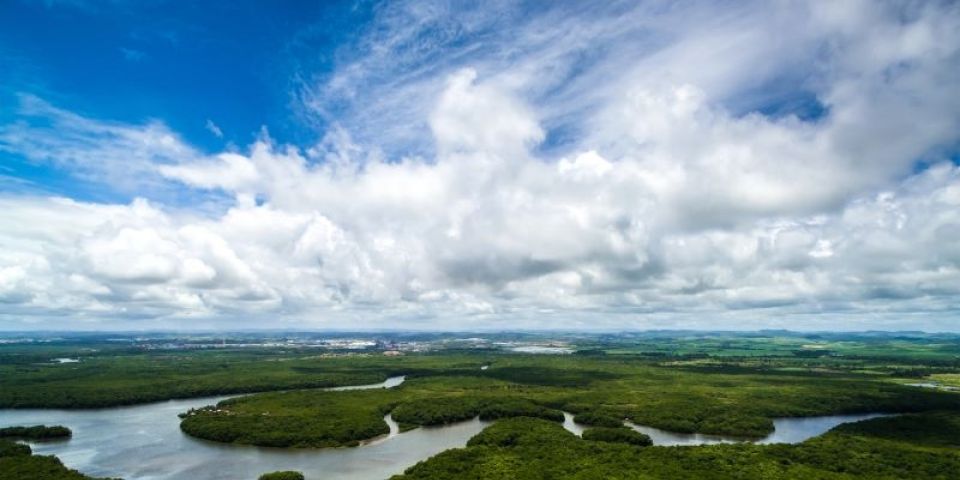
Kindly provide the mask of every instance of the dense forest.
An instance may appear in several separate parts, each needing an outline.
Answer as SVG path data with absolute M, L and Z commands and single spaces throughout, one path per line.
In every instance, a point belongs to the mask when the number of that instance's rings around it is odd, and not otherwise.
M 304 477 L 302 473 L 294 471 L 279 471 L 261 475 L 257 480 L 304 480 Z
M 409 380 L 395 389 L 340 392 L 310 390 L 256 394 L 229 400 L 185 414 L 180 428 L 190 435 L 216 441 L 269 446 L 322 447 L 349 446 L 389 432 L 383 416 L 389 413 L 404 428 L 449 423 L 477 417 L 487 420 L 519 416 L 536 417 L 557 422 L 563 421 L 562 410 L 575 413 L 577 422 L 596 427 L 617 428 L 626 420 L 671 431 L 725 434 L 758 438 L 773 431 L 772 418 L 866 412 L 914 412 L 957 408 L 957 394 L 900 385 L 875 376 L 842 372 L 823 372 L 818 375 L 739 366 L 726 370 L 717 368 L 706 371 L 700 366 L 664 365 L 630 356 L 607 357 L 506 355 L 492 358 L 444 357 L 437 354 L 396 363 L 406 367 Z M 616 431 L 590 435 L 617 436 Z
M 372 353 L 327 357 L 284 349 L 152 352 L 124 349 L 72 352 L 49 346 L 0 348 L 0 407 L 96 407 L 202 395 L 259 392 L 181 414 L 181 429 L 192 436 L 221 442 L 278 447 L 352 447 L 390 431 L 384 417 L 390 415 L 403 430 L 476 418 L 493 422 L 463 448 L 446 451 L 413 467 L 397 479 L 537 479 L 812 478 L 835 479 L 954 478 L 960 466 L 960 394 L 949 389 L 960 385 L 960 351 L 954 341 L 937 344 L 885 338 L 873 343 L 827 338 L 646 339 L 630 344 L 618 338 L 608 341 L 589 340 L 574 355 L 528 355 L 497 351 L 446 351 L 390 357 Z M 773 418 L 873 412 L 902 414 L 837 427 L 828 434 L 794 445 L 737 444 L 688 447 L 653 447 L 649 437 L 622 425 L 625 420 L 670 431 L 710 433 L 759 438 L 773 431 Z M 56 457 L 32 455 L 29 446 L 0 439 L 0 480 L 25 479 L 81 480 L 89 478 L 62 465 Z M 0 429 L 0 437 L 39 439 L 70 435 L 64 427 L 35 426 Z M 378 383 L 394 375 L 406 375 L 406 382 L 392 389 L 326 391 L 317 387 Z M 580 439 L 562 428 L 565 411 L 585 428 Z M 75 355 L 80 363 L 56 364 L 39 361 L 52 355 Z M 917 388 L 917 378 L 943 383 L 947 388 Z M 264 479 L 296 478 L 297 472 L 275 472 Z
M 64 438 L 70 437 L 72 434 L 71 430 L 62 426 L 51 426 L 39 425 L 37 426 L 25 426 L 0 428 L 0 438 L 18 438 L 32 440 L 40 440 Z
M 392 367 L 380 363 L 369 366 L 361 362 L 298 360 L 278 362 L 276 358 L 283 358 L 282 352 L 266 355 L 253 355 L 242 352 L 192 352 L 184 355 L 164 354 L 134 354 L 115 357 L 91 357 L 74 364 L 0 363 L 0 408 L 94 408 L 143 403 L 171 399 L 290 389 L 319 388 L 382 382 L 393 372 Z
M 879 418 L 842 426 L 821 437 L 796 445 L 758 445 L 746 443 L 690 447 L 665 447 L 630 445 L 631 442 L 611 442 L 606 439 L 577 438 L 555 423 L 536 419 L 518 418 L 499 421 L 471 439 L 466 448 L 448 450 L 409 469 L 393 480 L 436 480 L 453 478 L 467 480 L 573 479 L 736 479 L 740 480 L 791 479 L 911 479 L 948 480 L 957 478 L 960 464 L 960 413 L 935 413 Z
M 583 440 L 587 440 L 616 443 L 623 443 L 638 446 L 649 446 L 653 444 L 649 436 L 624 426 L 616 427 L 595 427 L 586 429 L 582 435 Z

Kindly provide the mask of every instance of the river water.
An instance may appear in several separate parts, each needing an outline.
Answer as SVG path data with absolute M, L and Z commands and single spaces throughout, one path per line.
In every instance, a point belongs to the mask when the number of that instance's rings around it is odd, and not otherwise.
M 195 439 L 179 431 L 178 413 L 216 403 L 228 397 L 222 396 L 169 401 L 135 406 L 88 410 L 52 410 L 42 409 L 0 410 L 0 426 L 10 426 L 43 424 L 68 426 L 73 432 L 72 439 L 53 442 L 29 442 L 36 453 L 56 455 L 69 467 L 94 476 L 122 477 L 126 480 L 255 480 L 260 474 L 278 470 L 295 470 L 303 472 L 307 479 L 323 479 L 382 480 L 444 450 L 464 446 L 468 439 L 480 432 L 487 424 L 476 419 L 441 427 L 425 427 L 401 433 L 389 415 L 384 419 L 391 427 L 391 434 L 368 442 L 357 448 L 311 449 L 276 449 L 222 444 Z M 398 385 L 404 380 L 394 376 L 383 383 L 349 388 L 387 388 Z
M 295 470 L 303 472 L 308 479 L 382 480 L 447 449 L 461 447 L 490 423 L 478 419 L 437 427 L 423 427 L 402 433 L 389 414 L 383 418 L 390 427 L 390 434 L 365 442 L 360 447 L 325 449 L 284 449 L 243 446 L 204 441 L 187 436 L 180 431 L 178 413 L 212 404 L 231 397 L 221 396 L 161 402 L 143 405 L 87 410 L 12 409 L 0 410 L 0 426 L 12 426 L 46 424 L 67 426 L 74 432 L 70 440 L 47 442 L 29 442 L 36 454 L 57 455 L 67 466 L 93 476 L 120 477 L 129 480 L 253 480 L 263 473 L 279 470 Z M 797 443 L 821 434 L 839 424 L 879 416 L 879 414 L 774 419 L 775 432 L 757 443 Z M 674 433 L 626 422 L 629 426 L 650 436 L 655 445 L 695 445 L 744 441 L 740 438 L 712 435 Z M 404 377 L 392 377 L 379 384 L 332 388 L 328 390 L 351 390 L 394 387 L 403 383 Z M 574 422 L 572 414 L 565 412 L 564 428 L 580 436 L 584 427 Z
M 860 421 L 887 415 L 886 414 L 866 414 L 836 415 L 825 416 L 778 418 L 773 420 L 775 431 L 762 439 L 749 439 L 735 436 L 692 433 L 677 433 L 625 421 L 624 425 L 649 436 L 655 446 L 689 446 L 728 443 L 751 442 L 761 444 L 790 443 L 799 443 L 822 434 L 841 424 Z M 584 429 L 590 427 L 574 423 L 572 414 L 564 412 L 564 428 L 580 437 Z

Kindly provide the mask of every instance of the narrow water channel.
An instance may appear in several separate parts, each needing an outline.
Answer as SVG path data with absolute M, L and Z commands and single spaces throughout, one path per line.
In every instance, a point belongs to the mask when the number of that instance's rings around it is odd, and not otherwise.
M 810 417 L 793 417 L 777 418 L 773 420 L 775 431 L 763 438 L 752 440 L 737 436 L 672 432 L 638 424 L 628 421 L 624 421 L 624 425 L 649 436 L 655 446 L 689 446 L 728 443 L 750 442 L 760 444 L 791 443 L 798 443 L 823 434 L 839 425 L 888 415 L 884 414 L 865 414 L 835 415 Z M 588 427 L 574 422 L 572 413 L 564 412 L 564 428 L 577 436 L 582 436 L 583 430 Z

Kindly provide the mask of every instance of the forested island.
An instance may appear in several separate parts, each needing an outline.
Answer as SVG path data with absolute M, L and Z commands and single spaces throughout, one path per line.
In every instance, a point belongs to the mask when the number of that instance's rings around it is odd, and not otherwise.
M 261 475 L 257 480 L 304 480 L 304 476 L 300 472 L 292 471 L 279 471 Z
M 35 426 L 24 426 L 0 428 L 0 438 L 15 438 L 33 440 L 43 440 L 69 438 L 72 434 L 71 430 L 62 426 L 52 426 L 39 425 Z

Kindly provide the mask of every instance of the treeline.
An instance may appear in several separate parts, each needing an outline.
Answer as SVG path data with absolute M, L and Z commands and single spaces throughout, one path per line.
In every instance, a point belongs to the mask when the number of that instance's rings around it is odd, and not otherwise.
M 49 426 L 39 425 L 37 426 L 25 426 L 0 428 L 0 438 L 19 438 L 33 440 L 41 440 L 63 438 L 71 437 L 72 433 L 69 428 L 61 426 Z
M 841 425 L 834 429 L 835 433 L 891 440 L 898 440 L 907 441 L 913 444 L 938 447 L 960 448 L 960 415 L 956 412 L 930 412 L 921 414 L 909 414 L 886 418 L 881 418 Z
M 260 476 L 257 480 L 304 480 L 304 477 L 302 473 L 295 471 L 279 471 L 277 472 L 267 473 Z
M 404 358 L 397 366 L 409 374 L 405 383 L 396 389 L 346 392 L 309 391 L 259 394 L 226 401 L 219 407 L 188 414 L 181 425 L 184 433 L 215 441 L 271 446 L 321 447 L 354 445 L 389 431 L 382 417 L 389 412 L 404 430 L 422 425 L 438 425 L 479 417 L 485 420 L 523 416 L 561 422 L 563 411 L 577 412 L 576 422 L 596 427 L 618 428 L 626 417 L 635 423 L 682 433 L 723 434 L 757 439 L 772 432 L 774 417 L 798 417 L 846 413 L 903 412 L 960 409 L 956 394 L 904 386 L 862 375 L 791 376 L 782 372 L 772 375 L 757 373 L 700 373 L 619 358 L 500 356 L 484 371 L 476 358 L 434 356 Z M 365 368 L 382 368 L 380 364 L 357 362 Z
M 28 456 L 32 454 L 32 451 L 29 445 L 15 442 L 8 440 L 0 439 L 0 458 L 4 457 L 23 456 Z
M 622 378 L 622 374 L 608 369 L 584 368 L 586 366 L 594 366 L 588 363 L 564 362 L 554 366 L 538 360 L 532 365 L 514 365 L 500 366 L 486 370 L 470 372 L 471 374 L 529 385 L 535 385 L 559 387 L 585 387 L 597 382 Z M 602 366 L 602 359 L 597 362 Z
M 401 403 L 392 412 L 393 419 L 402 424 L 415 425 L 433 425 L 446 424 L 478 417 L 483 420 L 492 420 L 501 418 L 522 416 L 540 418 L 559 422 L 563 422 L 563 415 L 561 411 L 538 405 L 528 399 L 504 397 L 467 396 L 459 396 L 424 398 L 417 399 Z
M 583 432 L 582 437 L 585 440 L 598 441 L 612 443 L 622 443 L 637 446 L 649 446 L 654 444 L 649 436 L 626 427 L 621 426 L 619 427 L 595 427 L 587 429 Z
M 172 399 L 379 383 L 393 375 L 427 376 L 480 374 L 480 365 L 490 362 L 488 358 L 478 355 L 414 355 L 402 357 L 359 356 L 323 357 L 278 351 L 176 351 L 140 352 L 135 355 L 118 355 L 115 350 L 108 350 L 105 355 L 87 354 L 81 363 L 60 365 L 40 364 L 6 364 L 0 361 L 0 408 L 97 408 L 145 403 Z M 49 360 L 50 354 L 46 353 L 40 356 Z M 77 351 L 68 356 L 78 356 Z
M 589 411 L 576 414 L 573 421 L 579 424 L 602 427 L 615 428 L 623 425 L 623 419 L 619 419 L 615 416 L 596 412 Z
M 878 381 L 867 381 L 846 377 L 822 378 L 816 381 L 794 378 L 779 380 L 758 376 L 737 381 L 728 392 L 717 389 L 715 393 L 702 393 L 703 388 L 684 387 L 674 390 L 665 389 L 658 402 L 659 408 L 606 407 L 636 423 L 676 432 L 718 434 L 752 437 L 761 437 L 773 432 L 773 417 L 805 417 L 822 415 L 868 413 L 909 413 L 940 410 L 959 410 L 957 395 Z M 780 389 L 770 388 L 780 384 Z
M 163 376 L 155 376 L 151 382 L 145 382 L 141 379 L 123 378 L 101 384 L 67 385 L 57 385 L 29 384 L 0 388 L 0 408 L 98 408 L 147 403 L 172 399 L 190 398 L 295 389 L 325 388 L 349 385 L 371 384 L 384 381 L 388 376 L 383 373 L 365 371 L 347 374 L 341 373 L 330 374 L 306 373 L 290 378 L 285 375 L 269 376 L 249 376 L 239 373 L 229 378 L 206 379 L 202 378 L 172 380 Z
M 456 394 L 444 393 L 458 385 L 462 387 L 472 381 L 488 385 L 490 381 L 445 377 L 419 381 L 416 389 L 370 390 L 343 392 L 302 391 L 266 394 L 227 400 L 217 405 L 189 411 L 181 415 L 181 430 L 192 436 L 214 441 L 276 447 L 326 447 L 357 446 L 359 442 L 389 433 L 389 428 L 382 418 L 387 412 L 405 429 L 421 426 L 446 424 L 478 417 L 485 420 L 522 416 L 539 418 L 562 423 L 563 415 L 561 411 L 540 405 L 529 399 L 483 393 L 481 388 Z
M 181 421 L 180 427 L 183 432 L 194 437 L 221 442 L 272 447 L 313 448 L 357 446 L 360 441 L 389 433 L 389 428 L 379 415 L 372 416 L 361 412 L 351 415 L 340 412 L 331 412 L 329 418 L 320 410 L 315 417 L 308 416 L 234 415 L 227 415 L 212 413 L 202 413 L 187 417 Z
M 361 441 L 389 433 L 389 427 L 383 420 L 385 406 L 396 400 L 396 390 L 372 389 L 352 391 L 318 391 L 314 390 L 268 393 L 225 400 L 217 405 L 189 412 L 183 416 L 180 427 L 183 432 L 195 437 L 221 442 L 274 447 L 314 448 L 349 446 L 356 446 Z

